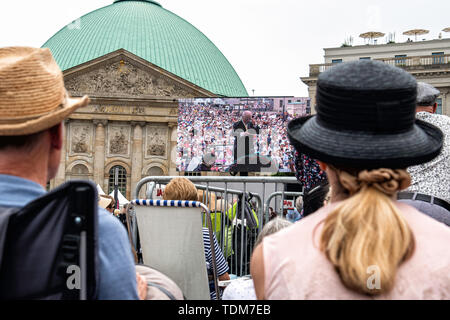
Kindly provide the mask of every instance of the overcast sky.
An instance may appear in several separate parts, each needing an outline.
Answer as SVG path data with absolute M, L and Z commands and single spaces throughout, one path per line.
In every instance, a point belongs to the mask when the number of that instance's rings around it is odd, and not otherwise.
M 158 0 L 163 7 L 187 20 L 205 34 L 222 52 L 234 67 L 251 96 L 253 88 L 257 96 L 308 96 L 307 88 L 299 78 L 309 74 L 309 64 L 323 63 L 323 48 L 338 47 L 350 36 L 354 38 L 354 45 L 364 44 L 364 40 L 359 38 L 359 34 L 369 31 L 380 31 L 386 34 L 395 33 L 397 42 L 404 42 L 409 37 L 402 35 L 403 31 L 415 28 L 429 29 L 430 33 L 419 38 L 436 39 L 443 28 L 450 27 L 450 0 L 379 0 L 375 1 L 353 0 L 221 0 Z M 19 1 L 3 1 L 0 10 L 0 47 L 16 45 L 40 47 L 55 33 L 70 22 L 95 9 L 111 4 L 114 0 L 21 0 Z M 450 38 L 450 33 L 442 33 L 444 38 Z M 377 40 L 381 43 L 385 43 L 385 38 Z

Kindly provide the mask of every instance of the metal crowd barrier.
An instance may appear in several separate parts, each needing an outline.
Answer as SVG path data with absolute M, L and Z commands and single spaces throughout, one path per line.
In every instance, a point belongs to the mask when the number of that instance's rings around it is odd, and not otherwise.
M 230 273 L 240 277 L 250 274 L 250 260 L 258 234 L 269 220 L 269 208 L 271 201 L 281 196 L 281 203 L 275 202 L 275 208 L 276 212 L 280 204 L 280 215 L 283 216 L 283 205 L 285 197 L 297 197 L 303 194 L 298 192 L 285 192 L 284 184 L 297 184 L 296 177 L 242 177 L 190 176 L 186 178 L 194 183 L 198 190 L 204 190 L 203 203 L 211 209 L 218 208 L 217 212 L 211 212 L 213 220 L 213 227 L 216 237 L 230 268 Z M 245 219 L 237 219 L 237 202 L 244 199 L 244 195 L 248 193 L 248 184 L 259 184 L 261 192 L 252 192 L 254 202 L 253 207 L 259 222 L 258 229 L 247 228 Z M 133 199 L 138 199 L 142 188 L 147 186 L 146 199 L 152 199 L 156 187 L 168 184 L 172 179 L 177 177 L 159 176 L 161 177 L 148 177 L 141 180 L 137 185 L 132 195 Z M 133 244 L 137 247 L 137 227 L 134 214 L 130 211 Z M 266 195 L 266 188 L 267 184 L 274 184 L 275 192 Z M 229 188 L 229 183 L 242 184 L 242 191 Z M 241 206 L 241 217 L 245 217 L 244 211 L 245 207 Z M 223 184 L 224 187 L 212 186 L 211 184 Z M 281 184 L 281 191 L 277 190 Z M 215 203 L 210 203 L 212 198 Z M 233 213 L 235 218 L 231 220 Z

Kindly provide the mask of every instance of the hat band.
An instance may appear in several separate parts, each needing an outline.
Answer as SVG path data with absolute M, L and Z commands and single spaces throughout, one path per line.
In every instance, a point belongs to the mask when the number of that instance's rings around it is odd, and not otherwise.
M 64 108 L 64 104 L 60 104 L 58 107 L 48 112 L 31 116 L 25 117 L 16 118 L 12 119 L 0 119 L 0 124 L 18 124 L 29 121 L 33 120 L 46 116 L 63 108 Z
M 317 97 L 317 108 L 318 120 L 323 126 L 334 129 L 339 129 L 344 128 L 350 131 L 365 131 L 398 133 L 408 131 L 413 127 L 415 120 L 416 96 L 416 92 L 414 88 L 408 89 L 386 90 L 378 92 L 373 91 L 369 92 L 331 88 L 326 88 L 318 84 Z

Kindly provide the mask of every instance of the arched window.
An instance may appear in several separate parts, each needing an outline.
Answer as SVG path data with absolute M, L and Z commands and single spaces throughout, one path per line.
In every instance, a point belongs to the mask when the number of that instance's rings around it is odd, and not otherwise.
M 70 172 L 74 175 L 85 175 L 89 174 L 87 167 L 81 164 L 77 164 L 79 165 L 76 165 L 72 168 L 72 172 Z
M 127 174 L 126 169 L 121 166 L 116 166 L 111 169 L 109 173 L 108 194 L 109 194 L 114 191 L 115 175 L 115 171 L 117 167 L 118 169 L 118 188 L 121 193 L 126 197 L 127 185 Z
M 154 166 L 156 167 L 152 167 L 148 170 L 147 175 L 151 177 L 164 176 L 164 172 L 161 168 Z
M 89 178 L 89 171 L 87 167 L 85 165 L 81 164 L 77 164 L 72 168 L 70 178 L 72 180 L 88 180 Z

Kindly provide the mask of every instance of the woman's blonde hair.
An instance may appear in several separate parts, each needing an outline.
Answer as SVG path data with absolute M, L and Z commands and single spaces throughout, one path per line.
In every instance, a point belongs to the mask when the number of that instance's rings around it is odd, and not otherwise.
M 189 180 L 185 178 L 173 178 L 170 182 L 165 188 L 163 195 L 163 200 L 180 200 L 193 201 L 197 201 L 197 190 L 194 184 Z
M 397 270 L 400 265 L 412 256 L 415 246 L 414 236 L 406 221 L 392 199 L 398 191 L 405 189 L 410 185 L 411 179 L 406 170 L 380 169 L 368 171 L 341 170 L 331 166 L 329 167 L 337 174 L 339 188 L 350 196 L 336 207 L 325 219 L 320 241 L 320 248 L 335 267 L 344 285 L 348 288 L 357 292 L 370 295 L 378 295 L 389 291 L 393 288 Z M 373 274 L 373 270 L 379 271 L 379 286 L 370 285 L 370 278 Z

